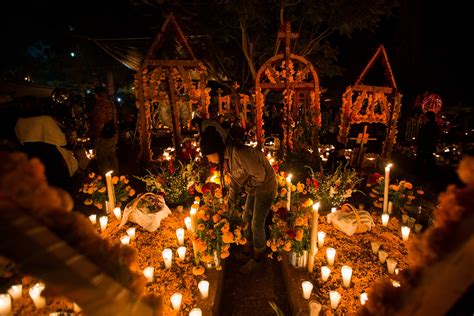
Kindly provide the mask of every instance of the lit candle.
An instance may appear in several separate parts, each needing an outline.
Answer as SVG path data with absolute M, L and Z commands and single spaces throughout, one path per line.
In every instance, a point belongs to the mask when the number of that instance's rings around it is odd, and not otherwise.
M 337 208 L 336 207 L 332 207 L 331 209 L 331 213 L 333 213 L 337 211 Z
M 387 213 L 388 209 L 388 200 L 389 188 L 390 170 L 392 166 L 392 164 L 388 164 L 385 168 L 385 177 L 384 190 L 383 209 L 383 213 Z
M 75 303 L 73 303 L 73 311 L 76 313 L 78 313 L 82 311 L 81 307 L 79 306 Z
M 172 250 L 168 248 L 167 248 L 163 250 L 162 254 L 165 266 L 166 270 L 167 269 L 171 268 L 172 262 L 172 256 L 173 258 Z
M 186 247 L 182 246 L 177 249 L 178 256 L 180 260 L 184 260 L 185 259 L 186 249 L 187 251 Z
M 180 293 L 174 293 L 170 298 L 173 309 L 177 311 L 180 310 L 182 299 L 182 294 Z
M 149 283 L 153 282 L 154 276 L 154 267 L 148 267 L 144 269 L 143 273 Z
M 117 220 L 121 220 L 121 211 L 120 207 L 115 207 L 113 210 L 113 212 Z
M 322 266 L 321 269 L 321 277 L 323 282 L 326 282 L 327 281 L 329 277 L 331 272 L 330 268 L 326 266 Z
M 131 227 L 126 230 L 127 234 L 130 238 L 132 240 L 134 240 L 136 237 L 136 229 L 135 227 Z
M 350 287 L 352 272 L 352 268 L 348 266 L 344 266 L 341 268 L 341 272 L 343 281 L 343 286 L 347 288 L 348 287 Z
M 209 282 L 205 280 L 203 280 L 198 283 L 198 287 L 202 298 L 205 299 L 207 299 L 209 294 Z
M 421 224 L 415 224 L 415 233 L 419 234 L 421 231 L 423 227 Z
M 321 248 L 323 247 L 326 234 L 325 232 L 321 231 L 319 231 L 318 234 L 318 247 Z
M 39 309 L 44 308 L 46 305 L 46 300 L 45 298 L 41 296 L 41 294 L 45 287 L 43 283 L 38 283 L 29 289 L 29 294 L 33 301 L 36 308 Z
M 382 217 L 382 225 L 385 227 L 387 227 L 389 220 L 389 214 L 382 214 L 381 219 Z
M 93 214 L 89 216 L 89 218 L 93 225 L 94 223 L 94 226 L 97 222 L 97 215 L 95 214 Z
M 409 237 L 410 233 L 410 228 L 407 226 L 402 226 L 401 229 L 402 237 L 403 241 L 407 241 Z
M 191 226 L 191 232 L 195 232 L 197 225 L 197 220 L 196 215 L 198 208 L 194 205 L 192 205 L 190 210 Z
M 309 304 L 310 316 L 319 316 L 320 312 L 322 308 L 322 305 L 319 303 L 315 301 L 310 301 Z
M 306 299 L 308 299 L 310 298 L 313 287 L 313 284 L 311 282 L 307 281 L 303 281 L 302 284 L 303 297 Z
M 12 298 L 13 299 L 15 300 L 21 298 L 22 296 L 22 284 L 19 284 L 11 286 L 8 292 Z
M 190 311 L 189 316 L 202 316 L 202 310 L 199 308 L 194 308 Z
M 406 225 L 408 222 L 408 220 L 409 216 L 405 214 L 403 214 L 402 217 L 402 224 Z
M 388 257 L 388 253 L 382 250 L 381 249 L 378 253 L 379 258 L 379 262 L 383 264 L 387 258 Z
M 11 298 L 9 294 L 0 294 L 0 315 L 9 315 L 11 312 Z
M 112 176 L 113 170 L 109 171 L 105 174 L 106 179 L 106 183 L 108 195 L 108 207 L 107 212 L 109 212 L 115 208 L 115 196 L 114 187 L 112 181 Z
M 130 236 L 126 235 L 128 236 L 122 236 L 120 239 L 121 243 L 124 245 L 129 245 L 130 241 Z
M 318 224 L 319 216 L 319 212 L 318 214 L 320 203 L 318 202 L 312 205 L 312 219 L 310 235 L 310 250 L 308 264 L 308 272 L 312 273 L 314 268 L 314 258 L 318 250 L 316 245 L 317 239 Z
M 100 227 L 102 231 L 106 231 L 105 230 L 107 226 L 108 221 L 108 217 L 106 216 L 101 216 L 99 219 L 100 223 Z
M 397 261 L 391 258 L 387 258 L 386 261 L 388 272 L 390 274 L 391 274 L 395 273 L 395 269 L 397 265 Z
M 336 291 L 330 291 L 329 295 L 330 297 L 331 308 L 336 310 L 339 304 L 341 299 L 341 295 Z
M 287 178 L 286 179 L 288 187 L 287 190 L 287 209 L 290 210 L 291 204 L 291 189 L 292 185 L 291 181 L 292 177 L 292 174 L 288 174 Z
M 361 293 L 360 297 L 360 301 L 361 305 L 365 305 L 365 304 L 368 300 L 368 296 L 366 292 L 362 292 L 364 293 Z
M 393 205 L 392 201 L 389 201 L 388 206 L 388 214 L 392 214 L 392 211 Z
M 334 264 L 336 252 L 337 251 L 333 248 L 327 248 L 327 250 L 326 252 L 328 264 L 331 266 L 335 265 Z
M 373 254 L 377 254 L 379 251 L 381 244 L 377 242 L 371 242 L 371 246 Z
M 186 228 L 186 229 L 190 231 L 191 229 L 191 217 L 185 217 L 184 221 Z
M 178 241 L 179 245 L 183 245 L 184 243 L 184 235 L 185 233 L 183 228 L 180 228 L 176 229 L 176 234 Z

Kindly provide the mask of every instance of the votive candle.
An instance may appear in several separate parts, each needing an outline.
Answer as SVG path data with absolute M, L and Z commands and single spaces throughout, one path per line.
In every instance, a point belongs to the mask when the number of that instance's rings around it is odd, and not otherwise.
M 143 273 L 147 280 L 148 283 L 153 282 L 154 276 L 154 267 L 148 267 L 144 269 Z
M 105 230 L 107 226 L 108 221 L 108 217 L 106 216 L 101 216 L 99 219 L 101 231 L 105 231 Z
M 320 312 L 322 308 L 322 305 L 319 303 L 315 301 L 310 301 L 309 304 L 310 316 L 319 316 Z
M 415 224 L 415 233 L 419 234 L 421 231 L 423 227 L 421 224 Z
M 201 309 L 196 307 L 197 308 L 194 308 L 190 311 L 189 316 L 202 316 L 202 311 Z
M 321 269 L 321 277 L 323 282 L 326 282 L 327 281 L 329 277 L 331 272 L 330 268 L 326 266 L 322 266 Z
M 303 297 L 306 299 L 308 299 L 310 298 L 313 287 L 313 284 L 309 281 L 303 281 L 302 284 Z
M 12 285 L 8 291 L 8 292 L 12 298 L 14 300 L 18 299 L 22 297 L 22 284 L 18 284 L 16 285 Z
M 341 295 L 336 291 L 330 291 L 329 295 L 330 297 L 331 308 L 336 310 L 339 304 L 341 299 Z
M 336 250 L 333 248 L 327 248 L 326 254 L 327 256 L 327 260 L 329 265 L 332 266 L 334 265 L 335 258 L 336 254 Z
M 325 232 L 321 231 L 319 231 L 318 234 L 318 247 L 321 248 L 323 247 L 326 234 Z
M 191 217 L 187 216 L 189 217 L 185 217 L 184 222 L 187 230 L 191 230 L 192 226 L 191 228 Z
M 361 293 L 360 297 L 360 301 L 361 305 L 365 305 L 365 304 L 368 300 L 368 296 L 366 292 L 362 292 L 364 293 Z
M 205 280 L 203 280 L 198 283 L 198 287 L 202 298 L 205 299 L 207 299 L 209 294 L 209 282 Z
M 382 220 L 382 225 L 385 227 L 387 227 L 389 220 L 389 216 L 390 218 L 389 214 L 382 214 L 381 218 Z
M 341 268 L 341 272 L 343 281 L 343 286 L 347 288 L 348 287 L 350 287 L 352 272 L 352 268 L 346 265 Z
M 386 260 L 388 256 L 388 253 L 386 251 L 380 250 L 378 253 L 379 258 L 379 262 L 383 264 Z
M 185 259 L 186 249 L 187 251 L 186 247 L 182 246 L 177 249 L 178 256 L 180 260 L 185 260 Z
M 117 220 L 121 220 L 121 211 L 120 207 L 115 207 L 113 210 L 113 212 Z
M 172 250 L 168 248 L 167 248 L 163 250 L 162 254 L 165 266 L 166 270 L 167 269 L 171 268 L 172 263 L 172 259 L 173 255 Z
M 182 299 L 182 294 L 180 293 L 174 293 L 170 298 L 173 309 L 177 311 L 180 310 Z
M 41 294 L 45 287 L 43 283 L 38 283 L 29 289 L 29 294 L 33 301 L 35 306 L 37 309 L 41 309 L 45 307 L 46 305 L 46 300 L 45 298 L 41 296 Z
M 407 241 L 409 237 L 410 233 L 410 228 L 407 226 L 402 226 L 401 229 L 402 237 L 403 241 Z
M 0 294 L 0 315 L 8 315 L 10 314 L 12 309 L 11 298 L 9 294 Z
M 131 227 L 126 230 L 127 234 L 130 238 L 132 240 L 134 240 L 136 237 L 136 229 L 135 227 Z
M 391 258 L 387 258 L 386 261 L 388 272 L 390 274 L 391 274 L 395 273 L 395 269 L 397 265 L 397 261 Z
M 331 209 L 331 213 L 333 213 L 337 211 L 337 208 L 336 207 L 332 207 Z
M 377 242 L 371 242 L 371 245 L 372 251 L 374 254 L 378 254 L 381 244 Z
M 183 245 L 184 243 L 184 237 L 185 233 L 183 228 L 180 228 L 176 229 L 176 234 L 178 241 L 179 245 Z
M 97 222 L 97 215 L 95 214 L 93 214 L 89 216 L 89 218 L 93 225 L 94 223 L 94 226 Z
M 129 245 L 130 243 L 130 236 L 126 235 L 127 236 L 122 236 L 120 239 L 121 243 L 124 245 Z

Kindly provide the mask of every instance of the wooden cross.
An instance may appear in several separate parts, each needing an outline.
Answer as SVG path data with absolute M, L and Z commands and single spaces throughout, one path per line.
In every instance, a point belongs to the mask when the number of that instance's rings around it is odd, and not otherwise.
M 350 140 L 356 140 L 356 143 L 361 145 L 360 146 L 360 147 L 357 160 L 357 165 L 360 166 L 361 159 L 364 146 L 368 141 L 373 140 L 378 140 L 375 138 L 369 138 L 369 134 L 367 132 L 367 125 L 365 125 L 364 128 L 363 133 L 359 133 L 357 138 L 350 138 Z

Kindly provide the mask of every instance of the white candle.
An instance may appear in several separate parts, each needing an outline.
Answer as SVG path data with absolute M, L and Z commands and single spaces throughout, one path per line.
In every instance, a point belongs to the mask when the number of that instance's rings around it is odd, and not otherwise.
M 368 296 L 366 292 L 362 292 L 364 293 L 361 293 L 360 297 L 360 301 L 361 305 L 365 305 L 366 301 L 367 303 L 368 297 Z
M 194 308 L 190 311 L 189 316 L 202 316 L 202 310 L 199 308 Z
M 397 261 L 391 258 L 387 258 L 386 261 L 388 272 L 389 274 L 393 274 L 397 265 Z
M 337 211 L 337 208 L 336 207 L 332 207 L 331 209 L 331 213 L 333 213 Z
M 129 245 L 130 243 L 130 236 L 126 235 L 128 236 L 122 236 L 120 239 L 121 243 L 124 245 Z
M 46 305 L 46 300 L 45 298 L 41 296 L 41 294 L 45 287 L 43 283 L 38 283 L 29 289 L 29 294 L 33 301 L 35 306 L 37 309 L 41 309 L 45 307 Z
M 350 287 L 352 272 L 352 268 L 348 266 L 344 266 L 341 268 L 341 272 L 343 281 L 343 286 L 347 288 L 348 287 Z
M 388 206 L 388 214 L 392 214 L 392 211 L 393 205 L 392 201 L 389 201 Z
M 198 209 L 197 208 L 195 205 L 193 205 L 190 210 L 191 226 L 191 232 L 195 232 L 197 225 L 197 221 L 196 214 Z
M 407 226 L 402 226 L 401 229 L 402 237 L 403 241 L 407 241 L 409 237 L 410 233 L 410 228 Z
M 319 316 L 320 312 L 322 308 L 322 305 L 319 303 L 315 301 L 310 301 L 309 304 L 310 316 Z
M 318 229 L 319 213 L 318 214 L 320 203 L 318 202 L 314 204 L 313 203 L 312 210 L 313 208 L 312 214 L 312 218 L 310 236 L 310 250 L 307 264 L 308 272 L 312 273 L 314 268 L 314 258 L 318 250 L 317 247 L 317 233 Z
M 423 227 L 421 224 L 415 224 L 415 233 L 419 234 L 421 231 Z
M 389 185 L 390 173 L 390 169 L 392 166 L 392 164 L 388 164 L 385 168 L 385 177 L 384 190 L 383 209 L 383 213 L 387 213 L 388 209 L 388 203 Z
M 148 283 L 153 282 L 154 276 L 154 267 L 148 267 L 144 269 L 143 273 L 147 280 Z
M 330 291 L 329 295 L 330 297 L 331 308 L 334 309 L 336 309 L 337 308 L 339 304 L 341 299 L 341 295 L 336 291 Z
M 335 265 L 334 264 L 336 252 L 337 251 L 333 248 L 327 248 L 327 252 L 326 250 L 328 264 L 331 266 Z
M 113 212 L 117 220 L 121 220 L 121 211 L 120 207 L 115 207 L 113 210 Z
M 115 196 L 114 187 L 112 181 L 112 176 L 113 170 L 110 171 L 109 171 L 105 174 L 106 180 L 106 184 L 107 188 L 108 196 L 109 209 L 107 209 L 107 212 L 115 208 Z
M 0 315 L 9 315 L 11 312 L 12 307 L 11 306 L 11 298 L 9 294 L 0 294 Z
M 405 214 L 403 214 L 402 217 L 402 224 L 405 224 L 403 225 L 407 224 L 409 216 Z
M 323 282 L 326 282 L 327 281 L 329 277 L 331 272 L 330 268 L 326 266 L 322 266 L 321 269 L 321 277 Z
M 82 311 L 81 307 L 79 306 L 75 303 L 73 303 L 73 311 L 76 313 L 78 313 Z
M 126 230 L 127 234 L 130 238 L 132 240 L 134 240 L 136 237 L 136 229 L 135 227 L 131 227 Z
M 176 229 L 176 234 L 178 241 L 179 245 L 183 245 L 184 243 L 184 235 L 185 233 L 183 228 L 180 228 Z
M 19 285 L 15 285 L 11 286 L 8 292 L 12 298 L 13 299 L 15 300 L 21 298 L 22 296 L 22 284 L 17 284 Z
M 89 218 L 93 225 L 94 223 L 94 226 L 97 222 L 97 215 L 95 214 L 93 214 L 89 216 Z
M 185 217 L 184 221 L 186 228 L 186 229 L 190 231 L 191 229 L 191 217 Z
M 373 252 L 375 254 L 377 254 L 379 251 L 381 244 L 377 242 L 371 242 L 372 253 Z
M 198 287 L 202 298 L 205 299 L 207 299 L 209 294 L 209 282 L 205 280 L 203 280 L 198 283 Z
M 177 311 L 180 310 L 182 299 L 182 294 L 180 293 L 174 293 L 170 298 L 173 309 Z
M 180 260 L 185 260 L 186 249 L 187 251 L 186 247 L 182 246 L 177 249 L 178 256 Z
M 382 225 L 385 227 L 387 227 L 389 220 L 389 214 L 382 214 L 381 219 L 382 217 Z
M 321 248 L 323 247 L 326 234 L 325 232 L 321 231 L 319 231 L 318 234 L 318 247 Z
M 102 231 L 106 231 L 105 230 L 107 226 L 108 221 L 108 217 L 106 216 L 101 216 L 99 219 L 100 223 L 100 227 Z
M 171 268 L 172 263 L 172 259 L 173 255 L 172 250 L 168 248 L 167 248 L 163 250 L 162 254 L 165 266 L 166 270 L 167 269 Z
M 292 174 L 289 174 L 286 179 L 288 188 L 287 189 L 287 209 L 290 210 L 291 204 L 291 189 L 292 185 L 291 181 L 292 177 Z
M 306 299 L 308 299 L 310 298 L 313 287 L 313 284 L 311 282 L 307 281 L 303 281 L 302 284 L 303 297 Z
M 388 257 L 388 253 L 382 250 L 381 249 L 378 253 L 379 258 L 379 262 L 383 264 L 387 258 Z

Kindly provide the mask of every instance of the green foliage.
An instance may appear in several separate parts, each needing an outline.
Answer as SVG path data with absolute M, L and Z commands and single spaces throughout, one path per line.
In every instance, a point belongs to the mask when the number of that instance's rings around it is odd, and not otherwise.
M 277 306 L 275 302 L 271 301 L 268 302 L 271 307 L 274 311 L 277 316 L 285 316 L 285 315 L 281 309 Z

